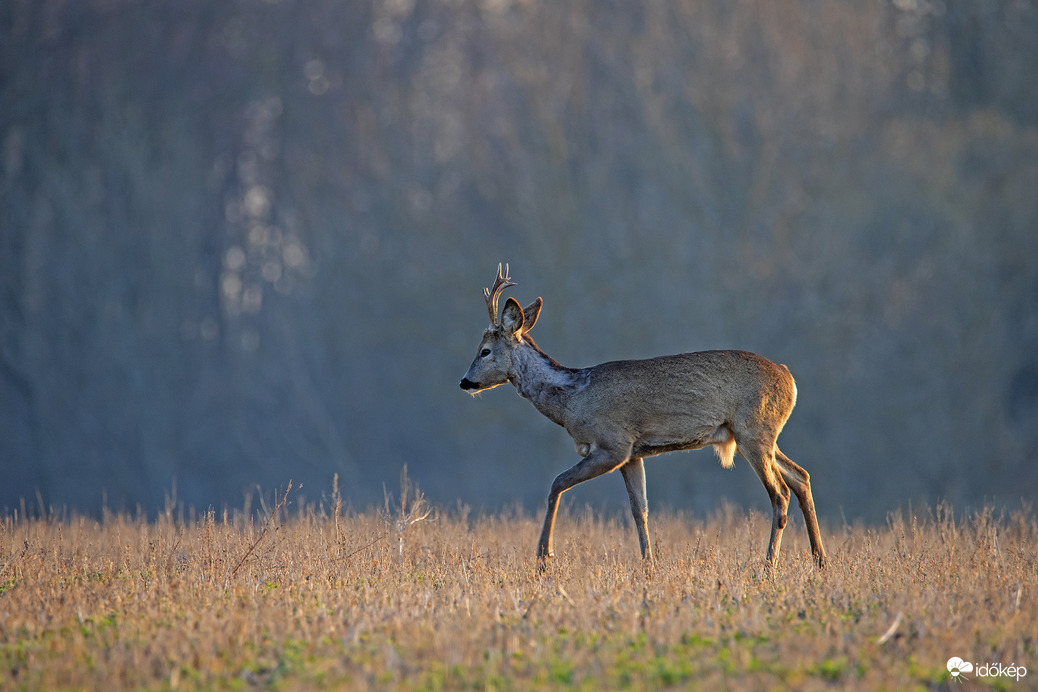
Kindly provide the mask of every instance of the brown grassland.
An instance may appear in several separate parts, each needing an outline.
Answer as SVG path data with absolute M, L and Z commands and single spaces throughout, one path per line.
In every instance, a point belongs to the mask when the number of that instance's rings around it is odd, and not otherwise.
M 884 527 L 822 525 L 832 563 L 824 572 L 814 568 L 798 513 L 786 533 L 783 554 L 771 575 L 763 570 L 769 517 L 727 506 L 706 520 L 659 512 L 651 519 L 657 562 L 648 570 L 639 559 L 636 537 L 626 518 L 572 510 L 559 518 L 555 561 L 542 575 L 533 556 L 540 521 L 521 511 L 473 518 L 463 509 L 405 514 L 416 506 L 414 490 L 377 511 L 343 511 L 336 493 L 317 504 L 285 502 L 284 493 L 262 508 L 197 514 L 169 511 L 151 521 L 110 513 L 99 521 L 82 517 L 4 517 L 0 523 L 0 689 L 291 690 L 330 689 L 736 689 L 960 689 L 944 665 L 950 657 L 1028 667 L 1023 678 L 968 675 L 967 688 L 1034 689 L 1038 676 L 1038 525 L 1030 508 L 1005 513 L 987 509 L 958 518 L 947 508 L 890 516 Z

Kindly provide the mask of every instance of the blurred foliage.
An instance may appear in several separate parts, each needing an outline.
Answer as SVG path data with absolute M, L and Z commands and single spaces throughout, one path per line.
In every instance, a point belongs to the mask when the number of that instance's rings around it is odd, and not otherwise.
M 576 460 L 566 435 L 502 389 L 473 401 L 456 389 L 484 327 L 481 293 L 499 261 L 510 261 L 520 301 L 544 296 L 539 345 L 568 366 L 705 348 L 744 347 L 790 365 L 801 395 L 782 447 L 812 473 L 820 513 L 875 518 L 905 501 L 1012 502 L 1038 491 L 1038 470 L 1028 457 L 1038 443 L 1038 77 L 1038 6 L 1033 2 L 742 2 L 674 0 L 650 3 L 524 0 L 265 1 L 11 0 L 0 9 L 0 420 L 1 507 L 38 496 L 46 505 L 156 509 L 169 492 L 196 506 L 236 504 L 244 492 L 293 480 L 318 493 L 338 471 L 349 500 L 367 507 L 406 462 L 433 500 L 491 508 L 515 502 L 537 507 L 555 473 Z M 652 501 L 706 511 L 723 495 L 751 505 L 767 501 L 752 473 L 727 474 L 700 453 L 654 459 L 648 471 Z M 618 479 L 572 490 L 577 501 L 624 505 Z

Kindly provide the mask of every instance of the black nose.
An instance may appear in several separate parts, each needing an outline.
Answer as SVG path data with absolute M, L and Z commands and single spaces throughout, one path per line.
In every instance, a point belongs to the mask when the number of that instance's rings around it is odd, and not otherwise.
M 466 378 L 463 378 L 460 383 L 460 387 L 464 390 L 469 390 L 478 389 L 478 384 L 471 381 Z

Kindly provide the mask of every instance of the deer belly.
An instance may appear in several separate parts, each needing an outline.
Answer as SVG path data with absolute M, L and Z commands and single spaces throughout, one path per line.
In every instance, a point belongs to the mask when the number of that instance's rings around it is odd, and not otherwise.
M 648 435 L 638 440 L 634 446 L 633 456 L 646 457 L 674 451 L 680 451 L 700 449 L 712 445 L 728 443 L 732 441 L 732 434 L 726 424 L 721 426 L 697 430 L 688 436 L 682 435 L 666 434 Z

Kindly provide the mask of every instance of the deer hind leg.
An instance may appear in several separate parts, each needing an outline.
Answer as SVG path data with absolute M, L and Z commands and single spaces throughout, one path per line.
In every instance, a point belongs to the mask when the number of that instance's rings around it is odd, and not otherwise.
M 642 557 L 648 561 L 652 562 L 652 554 L 647 527 L 647 517 L 648 511 L 647 504 L 646 483 L 643 460 L 638 457 L 632 457 L 627 463 L 620 467 L 620 470 L 625 482 L 630 501 L 632 514 L 638 533 Z
M 783 480 L 774 456 L 775 443 L 767 444 L 752 441 L 751 443 L 739 443 L 738 448 L 739 452 L 750 464 L 762 482 L 769 495 L 773 510 L 771 534 L 766 559 L 768 565 L 773 565 L 777 559 L 780 549 L 782 534 L 787 521 L 787 513 L 790 496 L 790 489 Z
M 822 569 L 826 566 L 827 556 L 822 543 L 811 490 L 809 474 L 791 460 L 776 447 L 775 452 L 775 459 L 782 478 L 797 498 L 800 507 L 803 514 L 814 559 Z

